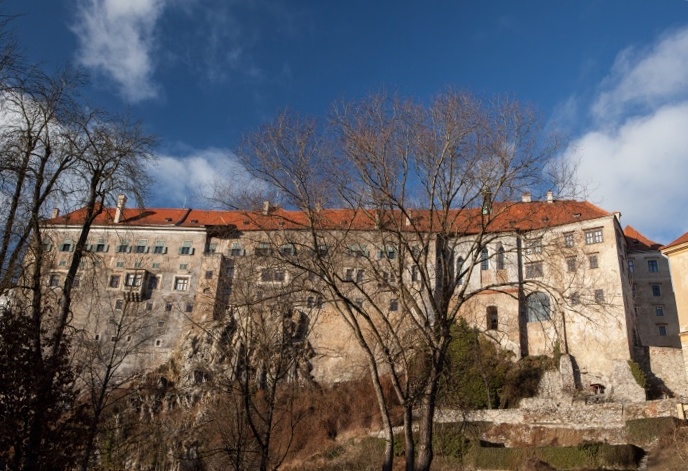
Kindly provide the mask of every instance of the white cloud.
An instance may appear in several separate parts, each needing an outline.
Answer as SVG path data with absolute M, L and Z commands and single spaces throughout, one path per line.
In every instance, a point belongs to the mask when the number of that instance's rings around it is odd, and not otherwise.
M 183 156 L 161 155 L 150 170 L 155 184 L 150 194 L 156 199 L 151 204 L 164 206 L 185 207 L 195 206 L 202 207 L 208 207 L 208 198 L 213 197 L 213 187 L 216 182 L 231 183 L 230 188 L 234 187 L 241 190 L 256 184 L 251 178 L 233 153 L 227 150 L 211 148 L 204 150 L 194 150 Z
M 77 54 L 78 61 L 84 66 L 100 74 L 110 78 L 118 85 L 120 93 L 129 101 L 136 102 L 156 97 L 157 89 L 153 81 L 154 63 L 152 56 L 155 50 L 155 26 L 166 5 L 166 0 L 79 0 L 77 16 L 73 29 L 78 38 L 79 48 Z
M 603 88 L 592 108 L 594 116 L 603 121 L 616 118 L 629 111 L 650 111 L 654 108 L 678 98 L 685 98 L 688 94 L 688 27 L 665 37 L 651 47 L 643 50 L 626 49 L 618 55 L 610 74 L 603 83 Z
M 625 50 L 618 55 L 609 75 L 601 84 L 601 90 L 591 104 L 590 111 L 593 117 L 593 127 L 573 141 L 564 153 L 565 157 L 579 160 L 580 179 L 591 184 L 590 200 L 609 210 L 620 210 L 623 215 L 622 223 L 632 225 L 649 237 L 663 243 L 669 242 L 688 230 L 688 186 L 685 182 L 688 171 L 686 152 L 688 146 L 688 81 L 688 27 L 664 37 L 643 51 Z

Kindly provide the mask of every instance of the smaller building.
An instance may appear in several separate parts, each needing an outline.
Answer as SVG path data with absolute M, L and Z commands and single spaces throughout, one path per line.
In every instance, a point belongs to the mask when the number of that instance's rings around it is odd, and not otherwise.
M 680 348 L 678 317 L 668 258 L 660 252 L 661 244 L 650 240 L 631 226 L 626 226 L 624 230 L 626 241 L 628 270 L 631 282 L 635 308 L 637 335 L 636 341 L 643 347 L 671 347 Z

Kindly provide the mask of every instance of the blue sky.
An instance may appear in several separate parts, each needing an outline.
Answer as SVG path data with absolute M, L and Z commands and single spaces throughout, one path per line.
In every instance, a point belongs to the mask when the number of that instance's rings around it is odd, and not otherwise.
M 450 86 L 486 95 L 506 92 L 538 108 L 546 122 L 570 136 L 570 145 L 562 151 L 562 158 L 577 160 L 581 179 L 587 184 L 589 200 L 611 211 L 622 211 L 622 221 L 665 244 L 688 230 L 688 83 L 688 0 L 482 0 L 464 1 L 178 0 L 3 0 L 2 12 L 18 16 L 12 24 L 27 57 L 52 69 L 68 64 L 85 68 L 92 78 L 84 93 L 88 101 L 112 111 L 128 113 L 143 120 L 150 131 L 160 137 L 159 162 L 154 171 L 159 182 L 152 204 L 171 206 L 205 205 L 196 195 L 217 174 L 246 182 L 231 152 L 242 135 L 287 107 L 314 116 L 324 116 L 334 100 L 358 98 L 383 88 L 426 100 Z

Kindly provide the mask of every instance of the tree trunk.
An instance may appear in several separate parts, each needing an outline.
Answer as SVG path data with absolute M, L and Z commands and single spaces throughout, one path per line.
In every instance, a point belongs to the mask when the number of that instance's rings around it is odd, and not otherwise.
M 404 429 L 405 449 L 406 471 L 414 471 L 415 445 L 413 434 L 413 409 L 412 404 L 406 403 L 404 406 Z

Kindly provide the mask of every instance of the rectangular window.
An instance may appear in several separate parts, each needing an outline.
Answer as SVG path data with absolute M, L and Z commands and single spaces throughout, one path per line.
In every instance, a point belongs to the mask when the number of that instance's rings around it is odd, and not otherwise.
M 595 228 L 597 229 L 585 230 L 585 241 L 586 245 L 590 245 L 599 243 L 603 242 L 603 235 L 602 228 Z
M 175 277 L 174 284 L 174 290 L 179 291 L 187 291 L 189 287 L 189 278 L 187 277 Z
M 161 265 L 160 263 L 153 263 L 152 266 L 153 269 L 160 269 Z
M 293 245 L 291 244 L 285 244 L 280 247 L 279 252 L 281 256 L 291 256 L 295 255 L 295 249 Z
M 526 278 L 538 278 L 543 276 L 543 266 L 542 262 L 535 262 L 533 263 L 526 264 Z
M 570 297 L 570 301 L 571 305 L 576 305 L 580 304 L 580 296 L 578 292 L 573 292 Z
M 661 295 L 661 285 L 656 284 L 652 284 L 651 287 L 653 297 L 660 297 Z
M 389 307 L 389 311 L 394 312 L 398 311 L 399 307 L 398 299 L 391 299 L 390 302 Z
M 60 247 L 60 251 L 65 252 L 69 252 L 73 250 L 73 245 L 71 240 L 65 240 L 61 245 Z
M 180 270 L 187 270 L 188 268 L 188 264 L 180 264 L 179 267 Z
M 656 316 L 660 317 L 664 316 L 664 310 L 663 306 L 655 306 Z
M 173 308 L 173 304 L 171 302 L 167 302 L 165 305 L 165 312 L 171 312 Z
M 125 277 L 125 286 L 128 287 L 137 287 L 141 286 L 143 279 L 143 274 L 139 273 L 127 273 Z
M 648 267 L 648 272 L 655 273 L 659 272 L 658 268 L 658 264 L 657 260 L 649 260 L 647 261 Z
M 121 299 L 117 299 L 115 302 L 115 309 L 120 310 L 123 308 L 123 300 Z
M 567 268 L 568 272 L 575 272 L 576 270 L 576 258 L 574 257 L 568 257 L 566 260 L 567 264 Z
M 187 313 L 191 313 L 193 310 L 193 303 L 186 303 L 185 312 Z
M 356 282 L 358 283 L 362 283 L 364 279 L 364 271 L 363 269 L 359 269 L 356 274 Z
M 125 253 L 129 252 L 129 241 L 127 240 L 122 240 L 118 246 L 116 251 L 119 253 Z
M 565 247 L 569 248 L 574 247 L 574 234 L 573 232 L 569 232 L 564 234 L 564 243 Z
M 150 302 L 150 301 L 146 303 L 146 310 L 148 311 L 152 311 L 153 309 L 153 302 Z
M 244 255 L 244 251 L 243 247 L 240 243 L 236 242 L 233 242 L 229 254 L 231 256 L 242 256 Z
M 538 238 L 531 240 L 527 241 L 526 246 L 526 254 L 540 254 L 542 251 L 542 238 Z
M 99 241 L 99 243 L 95 245 L 95 252 L 107 252 L 107 245 L 103 242 Z
M 486 310 L 487 318 L 487 326 L 488 330 L 498 330 L 498 308 L 495 306 L 487 306 Z
M 283 270 L 269 269 L 263 269 L 261 272 L 261 276 L 260 278 L 261 282 L 285 282 L 285 273 Z
M 52 274 L 49 278 L 49 286 L 52 287 L 58 287 L 60 284 L 60 276 L 56 274 Z
M 147 244 L 147 239 L 141 239 L 137 241 L 137 244 L 134 248 L 134 252 L 137 253 L 145 253 L 148 251 Z
M 594 296 L 595 302 L 600 303 L 604 302 L 605 301 L 604 290 L 600 289 L 596 289 L 594 292 Z
M 194 251 L 192 247 L 192 242 L 190 241 L 184 241 L 182 245 L 179 249 L 179 255 L 193 255 Z
M 208 245 L 207 253 L 210 254 L 215 254 L 217 249 L 217 243 L 212 243 Z
M 266 256 L 270 255 L 271 249 L 270 251 L 270 247 L 268 243 L 259 243 L 255 250 L 255 255 L 258 256 Z
M 156 240 L 153 249 L 153 253 L 156 254 L 165 254 L 167 251 L 165 246 L 165 242 L 162 240 Z
M 412 282 L 416 282 L 420 281 L 420 277 L 419 270 L 417 265 L 415 265 L 411 267 L 411 280 Z
M 597 254 L 592 254 L 594 255 L 589 255 L 588 260 L 589 258 L 589 265 L 590 269 L 597 269 L 599 266 L 598 262 L 598 258 Z
M 119 288 L 121 276 L 119 275 L 111 275 L 109 281 L 108 287 L 111 288 Z
M 665 336 L 667 335 L 666 326 L 667 325 L 658 325 L 658 335 L 661 336 Z
M 628 268 L 629 272 L 633 273 L 635 268 L 634 264 L 634 260 L 633 259 L 629 259 L 628 262 Z
M 356 258 L 363 257 L 367 256 L 366 246 L 364 245 L 359 244 L 355 244 L 350 246 L 349 246 L 347 250 L 349 256 L 352 257 Z
M 345 272 L 344 277 L 344 281 L 353 281 L 353 277 L 354 271 L 353 269 L 346 269 Z

